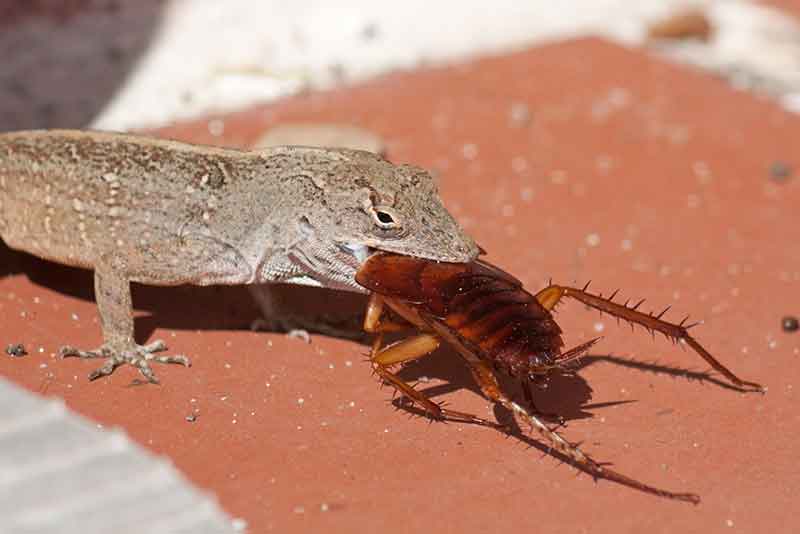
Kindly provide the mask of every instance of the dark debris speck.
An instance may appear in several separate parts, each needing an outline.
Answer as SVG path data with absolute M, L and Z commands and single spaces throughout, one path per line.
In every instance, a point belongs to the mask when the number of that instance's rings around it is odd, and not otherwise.
M 379 26 L 375 23 L 368 23 L 361 31 L 361 36 L 364 41 L 372 41 L 376 39 L 380 34 L 380 30 Z
M 782 327 L 785 332 L 794 332 L 800 330 L 800 322 L 797 317 L 791 316 L 785 316 L 782 320 Z
M 21 343 L 17 343 L 15 344 L 11 344 L 7 345 L 5 351 L 7 355 L 17 358 L 22 357 L 28 354 L 23 344 Z
M 792 167 L 788 164 L 784 162 L 780 161 L 776 161 L 771 164 L 769 171 L 770 176 L 773 181 L 780 182 L 784 182 L 788 180 L 792 177 L 793 173 Z

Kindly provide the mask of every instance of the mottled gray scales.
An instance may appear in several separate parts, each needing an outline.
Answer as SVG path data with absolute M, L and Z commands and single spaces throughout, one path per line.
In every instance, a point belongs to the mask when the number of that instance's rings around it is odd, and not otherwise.
M 10 246 L 59 263 L 94 269 L 104 342 L 96 351 L 65 350 L 66 354 L 110 359 L 93 377 L 109 374 L 119 363 L 133 363 L 149 380 L 155 380 L 148 361 L 184 363 L 182 359 L 154 355 L 164 344 L 135 345 L 129 285 L 132 280 L 151 285 L 194 284 L 242 284 L 284 282 L 361 290 L 353 281 L 356 270 L 373 248 L 442 261 L 471 262 L 479 251 L 442 205 L 430 174 L 417 167 L 393 164 L 376 155 L 364 151 L 289 146 L 247 151 L 192 145 L 166 140 L 111 133 L 51 130 L 0 134 L 0 236 Z

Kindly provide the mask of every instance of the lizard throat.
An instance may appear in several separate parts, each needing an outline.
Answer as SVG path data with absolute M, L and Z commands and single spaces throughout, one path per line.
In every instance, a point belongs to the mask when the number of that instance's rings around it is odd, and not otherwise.
M 355 273 L 374 250 L 364 245 L 342 244 L 330 246 L 311 241 L 304 243 L 305 246 L 295 247 L 289 254 L 290 261 L 296 265 L 305 278 L 315 281 L 317 285 L 334 289 L 361 292 L 365 291 L 355 281 Z M 309 281 L 292 280 L 292 282 L 309 284 Z

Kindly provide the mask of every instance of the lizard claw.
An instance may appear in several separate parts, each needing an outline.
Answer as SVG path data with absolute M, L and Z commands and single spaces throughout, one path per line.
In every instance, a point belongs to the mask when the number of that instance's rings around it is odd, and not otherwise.
M 62 347 L 59 352 L 62 358 L 75 357 L 86 359 L 105 358 L 106 362 L 103 366 L 93 371 L 88 375 L 88 379 L 92 381 L 102 377 L 111 375 L 118 367 L 126 363 L 137 368 L 143 376 L 149 383 L 158 384 L 159 382 L 150 366 L 150 362 L 170 364 L 180 364 L 187 367 L 191 366 L 190 360 L 184 355 L 166 355 L 158 356 L 153 353 L 166 350 L 167 346 L 163 341 L 158 340 L 144 346 L 135 344 L 131 347 L 115 348 L 104 345 L 95 350 L 85 351 L 69 346 Z

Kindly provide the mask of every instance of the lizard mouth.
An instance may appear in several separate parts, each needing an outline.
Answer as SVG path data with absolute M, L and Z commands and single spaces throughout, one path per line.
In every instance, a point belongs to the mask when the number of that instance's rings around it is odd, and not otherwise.
M 348 244 L 350 243 L 340 245 L 341 249 L 355 259 L 358 267 L 370 256 L 377 250 L 373 248 L 365 245 L 357 244 Z

